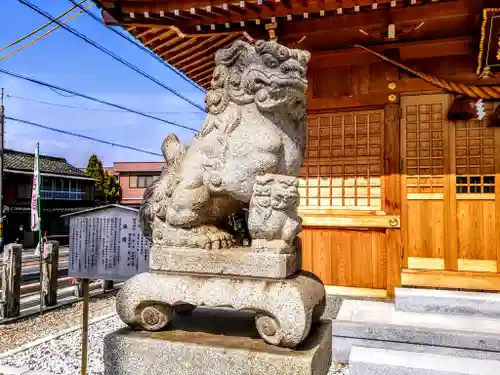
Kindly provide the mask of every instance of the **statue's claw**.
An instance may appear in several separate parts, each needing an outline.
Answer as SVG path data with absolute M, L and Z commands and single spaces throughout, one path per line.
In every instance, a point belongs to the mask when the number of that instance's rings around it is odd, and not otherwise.
M 196 247 L 206 249 L 213 249 L 230 248 L 235 245 L 235 240 L 233 236 L 229 233 L 225 231 L 214 226 L 204 226 L 204 227 L 196 229 L 197 233 L 193 236 L 190 237 L 189 245 L 192 247 Z
M 234 246 L 235 245 L 235 241 L 233 236 L 227 232 L 219 229 L 218 229 L 214 232 L 208 233 L 208 237 L 210 238 L 211 246 L 210 248 L 212 249 L 229 248 Z

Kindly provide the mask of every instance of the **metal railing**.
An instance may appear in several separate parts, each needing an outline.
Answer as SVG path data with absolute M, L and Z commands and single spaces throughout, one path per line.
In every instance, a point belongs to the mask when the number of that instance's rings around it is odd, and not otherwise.
M 55 190 L 42 190 L 41 189 L 40 194 L 41 199 L 48 200 L 83 200 L 85 196 L 85 192 L 83 191 L 77 191 Z

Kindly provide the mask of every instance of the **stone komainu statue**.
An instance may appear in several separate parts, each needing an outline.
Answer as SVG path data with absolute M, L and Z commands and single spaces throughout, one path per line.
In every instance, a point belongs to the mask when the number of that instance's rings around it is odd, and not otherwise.
M 308 52 L 290 49 L 274 42 L 260 41 L 253 45 L 238 40 L 229 48 L 217 51 L 211 90 L 206 95 L 207 118 L 189 148 L 184 147 L 175 135 L 169 135 L 161 145 L 167 166 L 161 176 L 146 192 L 140 214 L 142 230 L 153 242 L 150 252 L 150 270 L 126 281 L 117 296 L 117 311 L 121 319 L 134 329 L 161 330 L 181 316 L 194 312 L 197 307 L 230 307 L 234 309 L 255 312 L 255 326 L 261 338 L 270 344 L 293 348 L 307 338 L 314 323 L 320 322 L 326 301 L 324 286 L 318 278 L 301 269 L 300 246 L 297 236 L 301 228 L 301 221 L 297 212 L 298 198 L 298 174 L 304 158 L 306 126 L 306 69 L 310 56 Z M 228 223 L 245 228 L 252 246 L 241 246 L 240 239 Z M 331 331 L 327 332 L 324 348 L 331 347 Z
M 271 174 L 278 185 L 280 178 L 298 176 L 304 158 L 306 123 L 306 69 L 311 55 L 306 51 L 290 49 L 271 41 L 258 41 L 254 46 L 242 41 L 237 41 L 231 47 L 217 51 L 215 56 L 216 66 L 211 84 L 212 88 L 206 95 L 207 118 L 189 148 L 184 147 L 175 135 L 169 135 L 163 143 L 163 152 L 166 162 L 165 172 L 146 192 L 140 214 L 143 232 L 156 244 L 181 247 L 222 248 L 235 246 L 235 238 L 228 224 L 228 218 L 232 215 L 242 215 L 248 210 L 257 177 Z M 279 229 L 273 228 L 281 237 L 273 239 L 289 242 L 290 236 L 298 233 L 300 224 L 284 229 L 290 233 L 283 237 Z M 249 219 L 254 228 L 259 227 L 258 218 Z

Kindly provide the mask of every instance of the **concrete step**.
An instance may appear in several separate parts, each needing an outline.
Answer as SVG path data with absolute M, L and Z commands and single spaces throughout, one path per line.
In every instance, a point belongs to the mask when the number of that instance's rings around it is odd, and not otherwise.
M 396 310 L 394 304 L 382 302 L 353 300 L 344 300 L 336 320 L 333 320 L 332 334 L 333 338 L 333 360 L 343 363 L 347 363 L 352 346 L 361 346 L 375 348 L 397 349 L 410 350 L 417 352 L 426 352 L 463 357 L 486 358 L 500 361 L 500 319 L 494 319 L 481 317 L 459 316 L 424 313 L 415 313 Z
M 483 359 L 469 358 L 458 358 L 453 356 L 428 353 L 418 353 L 386 349 L 379 349 L 359 347 L 353 347 L 351 353 L 349 363 L 349 375 L 498 375 L 500 372 L 500 361 Z
M 401 311 L 421 313 L 436 313 L 452 315 L 457 315 L 485 317 L 500 319 L 500 294 L 496 293 L 468 292 L 426 289 L 396 288 L 395 301 L 396 310 Z

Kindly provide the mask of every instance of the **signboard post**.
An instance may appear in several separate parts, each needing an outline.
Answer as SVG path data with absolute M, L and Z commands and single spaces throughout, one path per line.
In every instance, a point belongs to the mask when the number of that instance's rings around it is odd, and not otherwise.
M 82 328 L 82 346 L 81 369 L 81 375 L 86 375 L 87 373 L 88 346 L 88 332 L 89 310 L 89 279 L 85 278 L 82 279 L 83 295 L 83 306 L 82 323 L 83 321 Z
M 138 210 L 132 208 L 116 205 L 110 205 L 66 215 L 70 217 L 70 240 L 69 245 L 68 276 L 82 279 L 83 297 L 83 326 L 82 345 L 81 374 L 86 375 L 87 367 L 88 339 L 89 299 L 89 280 L 94 279 L 120 281 L 126 280 L 137 274 L 148 271 L 149 267 L 149 249 L 151 245 L 141 232 L 139 225 Z

